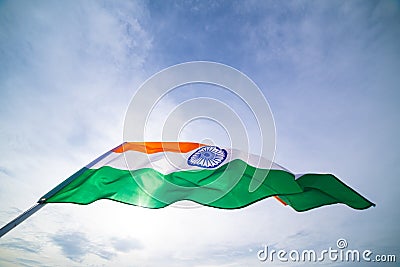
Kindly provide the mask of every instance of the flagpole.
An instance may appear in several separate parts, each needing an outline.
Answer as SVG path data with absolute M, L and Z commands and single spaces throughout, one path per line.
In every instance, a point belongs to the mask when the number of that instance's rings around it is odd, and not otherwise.
M 77 177 L 84 172 L 85 168 L 83 168 L 65 180 L 47 193 L 42 197 L 40 199 L 36 204 L 0 229 L 0 238 L 28 218 L 33 214 L 39 210 L 46 204 L 46 200 L 61 190 L 70 183 Z M 86 168 L 89 168 L 102 159 L 111 153 L 115 149 L 119 147 L 125 145 L 123 143 L 107 152 L 102 155 L 87 165 Z
M 3 236 L 18 225 L 22 222 L 28 218 L 33 214 L 42 208 L 45 204 L 46 203 L 41 203 L 39 202 L 13 220 L 4 226 L 0 229 L 0 238 Z

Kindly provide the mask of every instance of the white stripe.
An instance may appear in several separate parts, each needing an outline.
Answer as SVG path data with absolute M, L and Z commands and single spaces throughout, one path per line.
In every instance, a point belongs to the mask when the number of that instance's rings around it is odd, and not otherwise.
M 88 168 L 92 168 L 92 166 L 96 165 L 96 164 L 104 159 L 109 156 L 109 155 L 114 153 L 113 150 L 117 148 L 122 145 L 122 144 L 118 146 L 105 153 L 91 162 L 84 167 Z
M 104 166 L 109 166 L 117 169 L 126 170 L 134 170 L 146 168 L 151 168 L 163 174 L 168 174 L 173 172 L 191 170 L 201 170 L 205 168 L 188 165 L 187 160 L 194 151 L 186 153 L 166 152 L 162 152 L 150 154 L 134 151 L 127 151 L 122 153 L 118 153 L 112 152 L 106 153 L 103 157 L 96 160 L 91 164 L 86 167 L 93 169 L 97 169 Z M 227 158 L 217 168 L 235 159 L 240 159 L 252 166 L 257 168 L 281 170 L 289 171 L 281 166 L 256 155 L 245 153 L 235 149 L 226 149 L 227 153 Z

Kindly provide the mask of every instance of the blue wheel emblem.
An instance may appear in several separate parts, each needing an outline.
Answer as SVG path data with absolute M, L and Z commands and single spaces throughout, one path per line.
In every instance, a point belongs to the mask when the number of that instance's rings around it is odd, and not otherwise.
M 213 168 L 219 166 L 226 159 L 227 155 L 227 151 L 216 146 L 204 146 L 195 151 L 192 155 L 188 158 L 187 163 L 192 166 L 196 166 L 204 168 Z

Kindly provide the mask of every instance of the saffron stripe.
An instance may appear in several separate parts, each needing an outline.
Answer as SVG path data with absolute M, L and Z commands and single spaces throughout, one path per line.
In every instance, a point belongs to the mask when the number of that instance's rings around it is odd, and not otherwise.
M 202 146 L 206 146 L 204 144 L 189 142 L 125 142 L 111 151 L 118 153 L 122 153 L 128 151 L 135 151 L 150 154 L 161 152 L 167 152 L 186 153 L 196 149 Z

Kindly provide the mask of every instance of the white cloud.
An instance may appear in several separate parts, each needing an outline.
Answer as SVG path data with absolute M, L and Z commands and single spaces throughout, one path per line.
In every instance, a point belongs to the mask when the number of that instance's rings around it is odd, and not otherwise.
M 2 53 L 7 60 L 1 73 L 2 117 L 3 125 L 0 133 L 3 147 L 7 153 L 2 155 L 2 168 L 6 179 L 11 179 L 7 173 L 13 173 L 13 180 L 21 180 L 28 183 L 38 179 L 42 189 L 54 183 L 56 177 L 65 177 L 75 170 L 77 165 L 90 161 L 98 154 L 122 141 L 122 126 L 123 116 L 131 94 L 142 79 L 143 72 L 141 68 L 151 46 L 151 38 L 142 28 L 139 21 L 145 16 L 139 3 L 123 4 L 114 3 L 110 6 L 106 6 L 99 2 L 71 3 L 58 4 L 53 2 L 29 3 L 22 4 L 18 2 L 13 1 L 4 3 L 3 13 L 6 21 L 2 25 Z M 53 167 L 45 170 L 41 166 Z M 55 176 L 44 175 L 50 172 Z

